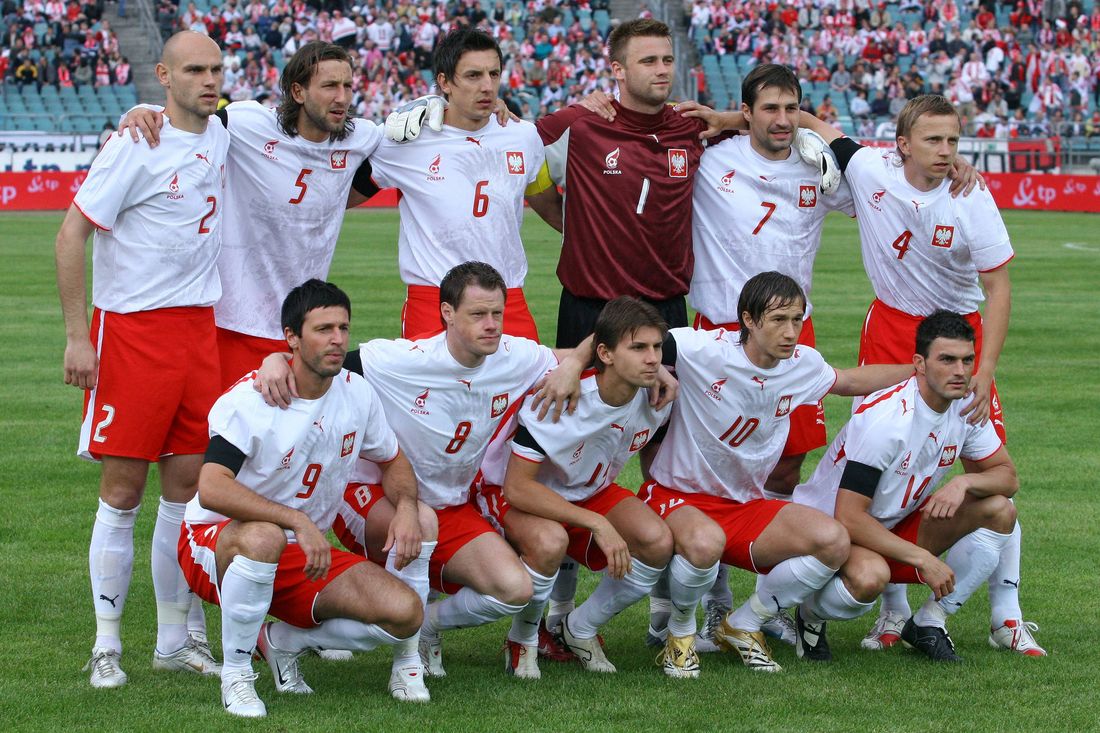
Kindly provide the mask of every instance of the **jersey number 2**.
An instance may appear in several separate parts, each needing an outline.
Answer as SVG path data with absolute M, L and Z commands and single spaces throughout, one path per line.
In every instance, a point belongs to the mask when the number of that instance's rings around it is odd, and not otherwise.
M 210 196 L 205 200 L 210 206 L 210 210 L 201 218 L 198 233 L 201 234 L 206 234 L 210 233 L 210 229 L 207 225 L 208 221 L 215 215 L 217 208 L 217 202 L 215 197 Z

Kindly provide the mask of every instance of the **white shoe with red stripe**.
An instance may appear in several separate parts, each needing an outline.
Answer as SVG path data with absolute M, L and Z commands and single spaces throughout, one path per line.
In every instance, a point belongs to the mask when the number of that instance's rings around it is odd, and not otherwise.
M 1006 619 L 1002 626 L 991 630 L 988 640 L 990 645 L 994 648 L 1011 650 L 1026 656 L 1039 657 L 1048 655 L 1046 650 L 1039 646 L 1032 634 L 1040 629 L 1037 624 L 1019 619 Z

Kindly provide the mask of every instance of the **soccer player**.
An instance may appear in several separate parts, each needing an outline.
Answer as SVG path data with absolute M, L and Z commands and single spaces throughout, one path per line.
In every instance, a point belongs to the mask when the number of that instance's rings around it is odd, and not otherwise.
M 693 636 L 696 630 L 695 607 L 715 579 L 720 561 L 766 576 L 748 600 L 724 619 L 715 635 L 720 646 L 739 655 L 749 669 L 773 672 L 782 669 L 772 658 L 760 627 L 775 615 L 796 605 L 826 584 L 848 557 L 848 536 L 840 524 L 814 509 L 764 497 L 763 484 L 778 460 L 788 436 L 791 412 L 802 404 L 814 404 L 826 394 L 862 395 L 898 381 L 912 371 L 909 365 L 877 365 L 836 371 L 812 348 L 797 344 L 807 301 L 801 289 L 791 277 L 772 271 L 751 277 L 742 288 L 738 306 L 739 332 L 671 329 L 664 350 L 664 364 L 675 367 L 681 390 L 666 434 L 651 468 L 652 480 L 644 484 L 638 496 L 666 520 L 673 534 L 677 552 L 670 565 L 671 613 L 667 624 L 670 637 Z
M 588 671 L 615 672 L 616 668 L 606 657 L 596 632 L 613 616 L 647 595 L 667 565 L 672 552 L 672 537 L 667 527 L 634 494 L 614 482 L 623 465 L 644 447 L 668 417 L 671 405 L 658 410 L 651 406 L 646 388 L 656 385 L 667 326 L 653 306 L 628 296 L 609 301 L 596 323 L 594 338 L 596 349 L 595 368 L 583 377 L 577 411 L 556 422 L 534 420 L 527 411 L 520 411 L 501 493 L 498 487 L 484 487 L 478 499 L 526 558 L 536 554 L 541 572 L 554 574 L 565 554 L 594 571 L 608 570 L 590 598 L 561 621 L 563 642 Z M 515 617 L 506 642 L 506 668 L 518 677 L 539 678 L 537 660 L 538 628 L 546 601 L 532 601 Z M 698 677 L 698 661 L 689 639 L 670 639 L 663 661 L 664 671 L 671 677 Z M 553 521 L 551 528 L 531 521 L 535 517 Z
M 867 397 L 834 441 L 807 484 L 798 488 L 798 495 L 828 512 L 835 500 L 835 515 L 851 536 L 851 553 L 835 579 L 802 605 L 797 615 L 799 657 L 830 659 L 825 620 L 855 618 L 868 610 L 887 583 L 923 583 L 933 591 L 924 605 L 903 624 L 900 639 L 937 661 L 960 661 L 944 624 L 993 571 L 1016 522 L 1016 510 L 1010 499 L 1019 486 L 1014 465 L 991 422 L 970 424 L 965 409 L 976 357 L 974 329 L 963 316 L 940 309 L 922 320 L 916 332 L 915 376 Z M 959 459 L 968 469 L 936 488 Z M 938 557 L 947 550 L 946 563 Z
M 371 121 L 348 117 L 352 93 L 351 59 L 341 46 L 317 41 L 305 44 L 290 58 L 280 77 L 282 96 L 279 108 L 272 110 L 254 101 L 234 102 L 214 113 L 231 136 L 226 171 L 224 242 L 218 263 L 223 295 L 215 306 L 222 387 L 227 388 L 259 365 L 266 355 L 287 348 L 279 322 L 279 309 L 285 296 L 295 285 L 309 278 L 326 278 L 347 205 L 359 205 L 379 189 L 371 182 L 369 158 L 382 139 L 382 129 Z M 124 125 L 141 129 L 153 138 L 160 128 L 155 107 L 131 110 Z
M 220 670 L 209 653 L 188 636 L 187 615 L 192 601 L 174 553 L 186 502 L 194 495 L 207 439 L 205 416 L 219 393 L 216 337 L 212 307 L 220 295 L 216 264 L 221 241 L 221 208 L 228 136 L 219 125 L 207 125 L 217 103 L 222 77 L 221 51 L 208 37 L 187 30 L 169 38 L 155 72 L 168 97 L 162 150 L 156 153 L 114 137 L 105 143 L 67 213 L 56 239 L 57 278 L 66 330 L 65 382 L 87 391 L 78 455 L 102 462 L 99 503 L 89 548 L 89 564 L 97 630 L 90 663 L 92 687 L 109 688 L 125 685 L 127 676 L 121 667 L 120 622 L 132 575 L 134 526 L 144 492 L 149 462 L 158 463 L 162 493 L 153 535 L 152 570 L 159 622 L 153 668 L 215 674 Z M 92 295 L 94 310 L 89 330 L 85 285 L 85 242 L 93 232 Z
M 520 121 L 502 126 L 495 117 L 503 57 L 496 40 L 480 29 L 462 28 L 445 35 L 433 52 L 436 83 L 448 101 L 441 131 L 423 130 L 417 139 L 403 143 L 384 141 L 372 158 L 374 180 L 381 186 L 400 189 L 399 270 L 408 290 L 402 318 L 402 336 L 409 338 L 437 334 L 443 329 L 439 311 L 439 288 L 445 273 L 460 263 L 473 260 L 487 262 L 503 275 L 508 289 L 505 332 L 537 340 L 537 330 L 521 289 L 527 273 L 527 262 L 520 237 L 525 197 L 553 187 L 548 178 L 539 176 L 544 160 L 544 148 L 533 125 Z
M 358 455 L 372 459 L 381 467 L 381 482 L 390 498 L 402 506 L 416 506 L 416 480 L 372 390 L 360 376 L 342 370 L 350 321 L 350 301 L 342 291 L 330 284 L 311 279 L 289 293 L 281 311 L 298 394 L 286 411 L 266 404 L 247 377 L 217 400 L 209 416 L 211 437 L 196 496 L 188 503 L 185 525 L 178 539 L 178 557 L 191 588 L 205 600 L 222 607 L 222 702 L 228 713 L 244 717 L 264 717 L 267 710 L 255 691 L 251 660 L 253 647 L 268 662 L 278 692 L 312 693 L 299 670 L 298 657 L 313 647 L 366 650 L 412 637 L 424 617 L 418 597 L 408 586 L 359 555 L 334 549 L 325 538 Z M 415 516 L 394 533 L 406 560 L 419 554 L 420 532 Z M 268 612 L 280 621 L 263 623 Z
M 520 612 L 535 592 L 549 593 L 550 585 L 533 591 L 531 575 L 514 552 L 468 499 L 492 438 L 536 382 L 562 361 L 554 375 L 569 385 L 568 402 L 577 404 L 571 387 L 591 357 L 591 346 L 558 353 L 522 337 L 501 336 L 507 290 L 504 278 L 486 263 L 468 262 L 451 269 L 441 281 L 439 310 L 446 327 L 443 333 L 422 340 L 370 341 L 348 356 L 347 366 L 362 372 L 380 398 L 388 418 L 416 473 L 421 500 L 437 512 L 438 538 L 429 566 L 431 588 L 453 594 L 428 606 L 421 632 L 420 651 L 428 676 L 444 676 L 440 631 L 478 625 Z M 340 512 L 344 529 L 339 534 L 346 547 L 369 547 L 374 541 L 368 534 L 378 523 L 374 511 L 390 511 L 374 492 L 359 492 L 347 491 Z M 264 361 L 259 380 L 272 402 L 285 403 L 288 387 L 285 359 L 275 354 Z M 371 484 L 372 476 L 357 473 L 356 482 Z M 547 389 L 549 394 L 564 394 L 558 389 Z
M 967 198 L 951 198 L 945 178 L 956 157 L 962 124 L 952 104 L 938 95 L 924 95 L 909 101 L 898 117 L 897 149 L 888 151 L 862 147 L 810 115 L 803 115 L 803 122 L 829 141 L 852 189 L 859 225 L 864 265 L 875 292 L 860 337 L 860 364 L 897 362 L 910 347 L 921 319 L 941 307 L 964 315 L 976 331 L 977 356 L 971 388 L 976 398 L 963 410 L 973 421 L 989 416 L 1003 442 L 1006 438 L 1002 409 L 993 378 L 1007 332 L 1012 290 L 1007 267 L 1015 252 L 991 193 L 982 190 Z M 991 644 L 1032 656 L 1046 655 L 1031 633 L 1033 625 L 1023 622 L 1018 593 L 1021 534 L 1017 525 L 996 571 L 990 576 Z M 910 611 L 903 587 L 886 592 L 879 622 L 866 641 L 870 649 L 897 641 L 899 628 Z M 982 299 L 987 300 L 984 313 L 977 312 Z

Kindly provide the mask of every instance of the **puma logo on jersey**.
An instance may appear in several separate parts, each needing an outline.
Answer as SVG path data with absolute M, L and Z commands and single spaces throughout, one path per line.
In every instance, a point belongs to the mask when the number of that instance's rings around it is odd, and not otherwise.
M 688 163 L 687 150 L 679 148 L 668 149 L 668 172 L 670 177 L 675 178 L 688 178 Z
M 949 445 L 944 447 L 939 464 L 940 467 L 949 467 L 955 462 L 957 453 L 957 445 Z
M 493 396 L 491 403 L 491 418 L 497 418 L 503 415 L 507 410 L 509 403 L 509 396 L 507 393 L 503 393 Z
M 466 141 L 474 144 L 481 148 L 481 143 L 479 138 L 476 138 L 471 136 L 467 136 Z
M 208 165 L 212 166 L 209 159 L 205 154 L 199 153 L 195 153 L 196 158 L 203 161 Z
M 903 416 L 908 413 L 912 409 L 907 406 L 907 400 L 903 398 L 900 401 L 903 412 Z
M 605 157 L 605 164 L 604 175 L 621 175 L 621 171 L 617 170 L 620 153 L 620 148 L 616 147 L 613 151 L 609 152 Z
M 440 175 L 441 167 L 441 154 L 437 154 L 433 160 L 429 164 L 428 169 L 428 175 L 425 180 L 432 181 L 440 181 L 444 180 L 444 176 Z
M 664 516 L 677 507 L 685 503 L 685 499 L 675 498 L 671 498 L 667 503 L 663 502 L 659 505 L 659 515 Z
M 930 431 L 928 435 L 928 436 L 934 443 L 938 443 L 938 437 L 935 433 Z
M 285 470 L 291 468 L 291 460 L 295 449 L 292 447 L 288 453 L 284 455 L 277 470 Z
M 641 431 L 636 432 L 633 436 L 630 448 L 630 452 L 636 452 L 646 445 L 649 439 L 650 430 L 647 428 Z
M 276 147 L 279 142 L 278 140 L 269 140 L 264 145 L 263 153 L 264 157 L 270 160 L 277 161 L 278 159 L 276 155 Z
M 457 381 L 465 386 L 468 390 L 468 392 L 471 388 L 472 383 L 471 380 L 463 379 L 457 379 Z
M 761 391 L 765 388 L 766 377 L 753 376 L 751 379 L 752 382 L 759 384 Z
M 954 227 L 947 225 L 937 225 L 934 231 L 931 244 L 936 247 L 945 248 L 950 248 L 953 240 Z
M 718 402 L 723 401 L 720 393 L 728 378 L 723 378 L 712 383 L 709 389 L 705 391 L 706 396 L 707 396 Z
M 508 172 L 513 175 L 525 175 L 525 163 L 522 151 L 509 151 L 505 153 Z
M 349 151 L 345 149 L 346 150 L 335 150 L 330 152 L 330 165 L 332 169 L 337 170 L 346 169 L 347 159 Z
M 430 414 L 426 407 L 426 403 L 431 389 L 426 388 L 424 391 L 414 398 L 414 406 L 410 411 L 414 414 L 426 415 Z
M 620 425 L 616 423 L 611 423 L 610 426 L 611 429 L 617 430 L 622 433 L 625 429 L 624 426 Z
M 920 207 L 925 204 L 922 203 L 924 202 L 919 202 L 915 200 L 911 200 L 911 202 L 914 206 L 916 211 L 919 212 Z
M 324 433 L 323 421 L 325 416 L 323 414 L 319 419 L 313 422 L 313 426 L 317 428 L 321 433 Z
M 100 594 L 99 599 L 107 602 L 111 604 L 112 608 L 116 608 L 116 601 L 121 594 L 117 594 L 113 597 L 108 597 L 104 594 Z
M 779 399 L 775 413 L 775 417 L 783 417 L 789 415 L 791 411 L 791 407 L 793 399 L 793 395 L 784 395 Z
M 342 439 L 341 453 L 341 457 L 347 457 L 352 453 L 356 436 L 356 430 L 344 435 Z
M 799 207 L 804 208 L 815 208 L 817 201 L 817 190 L 815 185 L 800 185 L 799 202 Z

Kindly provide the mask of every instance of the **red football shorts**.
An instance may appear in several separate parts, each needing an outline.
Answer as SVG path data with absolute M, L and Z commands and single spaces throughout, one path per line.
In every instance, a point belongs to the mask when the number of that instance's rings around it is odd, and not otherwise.
M 886 558 L 891 573 L 890 582 L 904 584 L 922 584 L 923 582 L 918 570 L 913 566 L 894 560 Z M 911 543 L 916 544 L 922 518 L 922 514 L 918 509 L 898 523 L 891 531 L 895 535 Z
M 464 546 L 483 534 L 496 532 L 493 527 L 486 518 L 481 515 L 474 504 L 466 503 L 459 505 L 436 510 L 438 525 L 438 542 L 430 560 L 429 569 L 430 586 L 435 590 L 453 594 L 462 588 L 460 584 L 443 581 L 443 574 L 446 563 Z
M 306 560 L 305 555 L 295 542 L 287 545 L 279 559 L 269 614 L 297 627 L 310 628 L 320 623 L 312 614 L 317 596 L 338 576 L 366 558 L 331 547 L 331 564 L 327 577 L 316 580 L 308 579 L 303 570 Z M 178 548 L 178 557 L 184 576 L 193 592 L 209 603 L 221 605 L 217 581 L 216 546 L 220 533 L 231 520 L 226 520 L 217 524 L 193 525 L 183 522 Z
M 438 287 L 411 285 L 407 289 L 407 298 L 402 311 L 402 337 L 411 339 L 430 337 L 443 331 L 444 327 L 440 313 L 440 291 Z M 508 335 L 524 337 L 535 341 L 539 340 L 536 324 L 530 312 L 522 288 L 508 288 L 503 323 L 503 332 Z
M 891 307 L 876 298 L 869 307 L 861 332 L 858 361 L 859 365 L 872 364 L 910 364 L 916 348 L 916 331 L 924 317 L 911 315 Z M 994 382 L 991 388 L 989 418 L 1002 442 L 1008 444 L 1001 401 Z M 974 368 L 976 372 L 979 368 L 982 345 L 982 321 L 980 313 L 972 312 L 964 316 L 975 332 L 975 346 L 976 356 Z
M 180 307 L 121 314 L 94 309 L 90 332 L 91 340 L 100 361 L 97 386 L 86 393 L 78 456 L 98 460 L 104 455 L 156 461 L 163 455 L 204 453 L 208 443 L 207 414 L 220 393 L 217 343 L 212 307 Z
M 562 523 L 568 534 L 567 555 L 593 571 L 600 571 L 607 567 L 606 557 L 593 540 L 592 534 L 589 530 Z M 621 502 L 629 498 L 636 498 L 634 493 L 613 483 L 596 494 L 582 501 L 572 503 L 576 506 L 605 516 Z M 479 488 L 478 503 L 483 512 L 487 512 L 491 521 L 499 527 L 503 527 L 504 518 L 512 507 L 504 497 L 502 487 L 491 485 L 484 485 Z
M 823 405 L 820 400 L 816 405 L 801 405 L 791 412 L 789 419 L 790 431 L 782 453 L 784 457 L 804 454 L 827 444 L 827 435 Z M 694 328 L 698 330 L 714 330 L 721 328 L 731 331 L 739 331 L 739 323 L 721 324 L 714 324 L 700 314 L 696 314 Z M 805 318 L 798 342 L 799 344 L 811 347 L 816 347 L 815 333 L 811 318 Z
M 779 500 L 759 499 L 744 503 L 706 494 L 681 492 L 661 485 L 652 480 L 643 484 L 637 496 L 663 519 L 685 505 L 698 509 L 722 528 L 726 536 L 726 546 L 720 561 L 724 564 L 732 565 L 760 574 L 766 574 L 772 567 L 759 567 L 754 564 L 751 554 L 751 546 L 788 502 Z
M 220 386 L 223 391 L 227 390 L 244 376 L 259 368 L 264 358 L 272 353 L 289 352 L 285 339 L 269 339 L 245 334 L 217 327 L 217 340 L 220 363 Z

